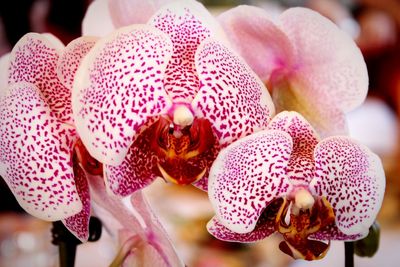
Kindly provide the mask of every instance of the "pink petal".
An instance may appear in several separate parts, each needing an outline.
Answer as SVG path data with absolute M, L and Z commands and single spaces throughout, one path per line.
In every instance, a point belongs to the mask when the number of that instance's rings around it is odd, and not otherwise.
M 196 70 L 195 61 L 195 55 L 200 43 L 210 36 L 221 37 L 223 33 L 217 22 L 205 8 L 199 3 L 195 1 L 177 1 L 162 8 L 150 19 L 149 24 L 154 26 L 167 34 L 171 39 L 173 46 L 173 52 L 165 73 L 164 82 L 165 89 L 175 102 L 179 102 L 190 103 L 199 89 L 199 78 Z
M 77 129 L 82 140 L 91 155 L 102 163 L 109 164 L 114 166 L 122 163 L 134 139 L 143 129 L 143 125 L 152 117 L 166 113 L 171 106 L 171 102 L 163 87 L 163 76 L 172 48 L 167 36 L 152 27 L 144 25 L 133 25 L 133 26 L 120 29 L 109 36 L 100 40 L 93 48 L 84 59 L 79 68 L 75 78 L 72 98 L 74 114 Z
M 309 94 L 311 91 L 307 89 L 307 84 L 302 80 L 297 80 L 292 76 L 290 81 L 288 80 L 281 80 L 274 84 L 272 94 L 275 106 L 278 111 L 282 111 L 287 110 L 300 112 L 322 138 L 335 135 L 342 135 L 347 134 L 347 124 L 345 118 L 344 113 L 331 98 L 327 97 L 325 93 L 319 90 L 316 90 Z
M 214 217 L 208 222 L 207 227 L 208 231 L 215 237 L 221 240 L 226 241 L 242 242 L 244 243 L 251 242 L 255 242 L 263 239 L 267 237 L 275 232 L 275 218 L 278 211 L 283 201 L 277 201 L 272 203 L 263 211 L 258 220 L 254 230 L 248 233 L 237 233 L 233 232 L 220 223 L 216 217 Z
M 315 150 L 315 155 L 316 171 L 315 178 L 311 181 L 310 186 L 311 191 L 316 195 L 325 196 L 333 208 L 336 218 L 336 224 L 340 231 L 347 235 L 365 234 L 374 221 L 382 203 L 385 187 L 385 177 L 382 165 L 380 159 L 366 147 L 347 137 L 332 137 L 326 139 L 319 143 Z
M 87 10 L 82 22 L 82 35 L 87 36 L 98 36 L 100 37 L 108 35 L 116 29 L 112 21 L 108 3 L 108 0 L 96 0 L 92 1 Z
M 293 143 L 292 151 L 287 169 L 287 174 L 292 184 L 302 184 L 307 186 L 314 176 L 314 149 L 318 143 L 318 135 L 312 127 L 301 115 L 296 112 L 289 112 L 282 112 L 275 116 L 268 126 L 268 130 L 278 130 L 286 132 L 291 136 Z
M 310 239 L 321 240 L 334 240 L 347 241 L 351 241 L 358 240 L 365 237 L 368 233 L 349 235 L 347 235 L 343 233 L 333 224 L 331 224 L 322 229 L 321 229 L 317 232 L 309 236 Z
M 87 180 L 90 188 L 90 196 L 92 200 L 92 205 L 96 216 L 98 216 L 106 229 L 109 229 L 111 235 L 115 236 L 115 232 L 112 232 L 120 228 L 125 228 L 138 235 L 141 239 L 145 239 L 145 225 L 143 220 L 140 216 L 139 218 L 136 209 L 128 210 L 122 199 L 108 194 L 103 178 L 101 176 L 97 176 L 86 174 L 88 178 Z
M 200 90 L 196 96 L 192 103 L 192 107 L 198 117 L 205 117 L 211 122 L 214 131 L 222 147 L 242 137 L 261 129 L 265 128 L 271 117 L 274 112 L 274 107 L 268 92 L 262 83 L 244 62 L 234 53 L 220 43 L 211 40 L 207 40 L 202 43 L 196 54 L 196 67 L 199 74 L 200 84 Z
M 273 73 L 281 72 L 291 68 L 293 63 L 294 49 L 288 38 L 277 25 L 273 22 L 274 20 L 271 15 L 264 10 L 260 8 L 249 6 L 240 6 L 229 10 L 221 14 L 218 19 L 234 47 L 261 79 L 263 82 L 267 82 Z
M 95 37 L 84 36 L 74 40 L 67 45 L 61 54 L 58 60 L 57 69 L 57 74 L 59 79 L 64 86 L 68 88 L 72 89 L 73 85 L 74 78 L 77 70 L 84 56 L 89 52 L 99 38 Z
M 308 9 L 302 8 L 292 8 L 284 12 L 280 18 L 280 26 L 295 47 L 297 60 L 297 66 L 294 70 L 293 76 L 297 79 L 303 80 L 304 85 L 303 92 L 307 98 L 313 98 L 315 92 L 323 92 L 324 98 L 328 99 L 345 112 L 352 110 L 363 102 L 366 96 L 368 88 L 368 75 L 365 63 L 359 49 L 351 38 L 346 33 L 342 31 L 332 22 L 318 13 Z
M 154 125 L 149 127 L 141 134 L 138 137 L 131 146 L 123 162 L 117 166 L 105 165 L 105 177 L 107 185 L 114 194 L 122 196 L 127 196 L 153 182 L 153 180 L 160 176 L 157 166 L 158 158 L 151 148 L 152 137 L 151 133 Z
M 0 57 L 0 98 L 6 94 L 6 90 L 8 86 L 8 71 L 10 63 L 10 53 L 7 53 Z
M 141 216 L 145 222 L 147 226 L 147 240 L 149 245 L 153 247 L 166 266 L 184 266 L 169 238 L 167 233 L 164 228 L 161 224 L 156 215 L 152 210 L 148 202 L 145 198 L 142 192 L 137 192 L 131 196 L 131 203 L 136 209 Z
M 221 151 L 214 163 L 211 169 L 209 179 L 209 197 L 219 221 L 230 230 L 237 233 L 248 233 L 253 231 L 262 212 L 272 201 L 290 191 L 291 186 L 286 176 L 286 169 L 292 148 L 292 142 L 290 136 L 284 132 L 280 131 L 261 131 L 241 139 Z
M 139 0 L 110 0 L 108 1 L 110 13 L 113 23 L 117 28 L 133 24 L 145 24 L 156 11 L 160 7 L 165 4 L 174 1 L 172 0 L 145 0 L 147 1 Z
M 44 220 L 59 220 L 74 215 L 83 208 L 75 185 L 71 156 L 72 147 L 77 138 L 75 130 L 71 127 L 59 122 L 54 116 L 46 102 L 45 98 L 34 85 L 26 83 L 17 83 L 10 87 L 8 94 L 1 100 L 0 107 L 0 161 L 1 175 L 5 180 L 21 206 L 29 213 Z
M 156 253 L 151 255 L 151 261 L 154 257 L 162 260 L 168 266 L 183 266 L 183 265 L 163 228 L 148 205 L 147 201 L 143 197 L 141 191 L 134 193 L 131 197 L 129 203 L 123 203 L 120 198 L 116 198 L 108 195 L 102 178 L 97 176 L 93 176 L 88 179 L 91 191 L 91 196 L 95 203 L 94 207 L 97 215 L 102 221 L 104 226 L 112 231 L 120 229 L 124 229 L 133 235 L 137 235 L 140 239 L 148 241 L 149 245 L 153 247 Z
M 60 52 L 64 47 L 53 35 L 42 35 L 34 33 L 29 33 L 22 37 L 14 47 L 10 55 L 9 84 L 21 82 L 26 82 L 34 84 L 42 93 L 50 108 L 55 112 L 55 116 L 64 122 L 71 123 L 71 94 L 70 90 L 62 85 L 58 79 L 56 71 L 57 63 Z
M 74 172 L 76 187 L 83 206 L 82 210 L 77 214 L 67 218 L 62 221 L 65 226 L 79 239 L 83 242 L 87 241 L 89 234 L 89 229 L 90 211 L 91 207 L 90 202 L 89 188 L 88 183 L 85 172 L 83 170 L 75 160 L 74 165 Z

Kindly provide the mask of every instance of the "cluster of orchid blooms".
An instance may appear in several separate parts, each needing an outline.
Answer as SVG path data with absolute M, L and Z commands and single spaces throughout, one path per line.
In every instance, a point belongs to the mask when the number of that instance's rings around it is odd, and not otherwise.
M 345 113 L 360 105 L 366 96 L 368 85 L 367 70 L 361 54 L 351 38 L 341 31 L 329 20 L 310 10 L 302 8 L 288 9 L 277 18 L 256 7 L 242 6 L 229 10 L 215 18 L 197 1 L 176 1 L 96 0 L 89 9 L 83 25 L 84 35 L 65 46 L 53 35 L 29 33 L 16 44 L 11 53 L 1 58 L 0 133 L 0 173 L 22 207 L 32 215 L 48 221 L 61 220 L 70 231 L 84 242 L 88 237 L 88 223 L 92 208 L 99 213 L 105 225 L 119 225 L 133 245 L 146 253 L 149 266 L 183 266 L 157 220 L 148 207 L 140 191 L 158 177 L 180 185 L 192 184 L 208 193 L 216 215 L 208 224 L 209 233 L 222 240 L 240 242 L 256 242 L 276 232 L 283 234 L 280 250 L 293 257 L 310 260 L 322 258 L 328 250 L 330 240 L 355 240 L 365 237 L 381 206 L 385 185 L 385 179 L 381 162 L 369 149 L 346 136 Z M 98 33 L 101 22 L 105 36 L 90 36 Z M 111 16 L 99 18 L 99 13 Z

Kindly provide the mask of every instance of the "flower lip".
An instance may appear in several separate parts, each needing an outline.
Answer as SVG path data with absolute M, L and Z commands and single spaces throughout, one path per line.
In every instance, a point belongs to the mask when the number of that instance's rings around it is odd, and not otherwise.
M 290 222 L 286 224 L 285 219 L 290 206 L 290 201 L 285 199 L 275 219 L 276 225 L 276 230 L 282 234 L 285 241 L 281 242 L 280 246 L 281 251 L 296 259 L 314 260 L 323 258 L 328 250 L 329 248 L 329 243 L 327 244 L 323 242 L 309 239 L 310 235 L 319 231 L 323 228 L 335 222 L 335 216 L 332 207 L 325 197 L 318 197 L 314 200 L 313 196 L 305 189 L 299 189 L 296 193 L 292 208 L 290 212 Z M 298 208 L 299 205 L 298 200 L 301 204 L 306 203 L 307 208 Z M 295 212 L 293 212 L 293 207 L 295 208 Z M 311 197 L 313 201 L 309 201 Z
M 188 177 L 183 174 L 179 176 L 171 176 L 158 162 L 157 166 L 162 176 L 166 181 L 179 185 L 186 185 L 194 183 L 198 181 L 203 178 L 207 170 L 207 168 L 204 168 L 201 172 L 196 175 L 196 174 L 189 177 Z
M 153 132 L 151 134 L 151 148 L 158 157 L 157 167 L 163 177 L 168 181 L 178 184 L 190 184 L 197 181 L 203 177 L 207 170 L 203 164 L 197 162 L 204 153 L 208 153 L 215 142 L 210 123 L 205 119 L 194 118 L 192 124 L 184 127 L 181 125 L 176 125 L 167 117 L 162 117 L 155 123 Z M 174 110 L 174 114 L 182 112 L 185 117 L 191 111 L 184 106 L 179 106 Z M 178 114 L 180 117 L 182 114 Z

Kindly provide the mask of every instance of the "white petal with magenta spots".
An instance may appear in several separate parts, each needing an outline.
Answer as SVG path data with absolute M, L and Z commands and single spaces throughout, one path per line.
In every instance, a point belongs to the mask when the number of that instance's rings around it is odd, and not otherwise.
M 69 89 L 62 85 L 57 76 L 56 70 L 58 58 L 64 46 L 51 35 L 45 34 L 28 33 L 20 39 L 13 49 L 10 57 L 9 84 L 21 82 L 26 82 L 34 84 L 42 93 L 46 101 L 52 110 L 55 111 L 55 116 L 64 122 L 71 123 L 72 118 L 71 105 L 71 93 Z
M 83 208 L 75 186 L 71 155 L 72 147 L 77 138 L 73 128 L 59 122 L 54 116 L 41 93 L 34 85 L 26 83 L 19 83 L 10 87 L 8 94 L 1 100 L 0 111 L 0 151 L 1 173 L 19 203 L 28 213 L 45 220 L 59 220 L 75 214 Z
M 74 168 L 75 183 L 80 198 L 82 202 L 82 210 L 78 213 L 74 215 L 63 220 L 62 221 L 68 230 L 72 233 L 79 239 L 83 242 L 87 241 L 89 234 L 89 225 L 91 209 L 88 180 L 87 179 L 85 171 L 80 167 L 78 162 L 75 159 L 73 164 Z M 102 179 L 101 177 L 97 177 L 97 179 Z
M 153 27 L 144 25 L 133 25 L 119 30 L 98 42 L 84 59 L 79 68 L 75 78 L 72 98 L 74 117 L 77 129 L 82 140 L 91 155 L 103 163 L 116 166 L 121 163 L 134 139 L 141 130 L 143 125 L 152 117 L 166 113 L 171 106 L 171 102 L 163 87 L 163 80 L 164 72 L 172 51 L 172 46 L 167 36 Z
M 217 219 L 226 227 L 230 230 L 237 233 L 249 233 L 254 229 L 262 212 L 271 201 L 283 195 L 290 190 L 291 186 L 286 176 L 286 169 L 292 148 L 292 142 L 290 137 L 287 133 L 280 131 L 261 131 L 237 141 L 221 151 L 210 170 L 209 183 L 209 197 L 216 213 Z
M 58 60 L 57 69 L 57 74 L 59 79 L 64 86 L 72 90 L 73 85 L 73 81 L 78 68 L 84 57 L 91 49 L 94 45 L 98 39 L 97 37 L 84 36 L 74 40 L 67 45 L 61 54 Z
M 314 150 L 318 142 L 318 135 L 309 123 L 297 112 L 289 112 L 285 111 L 276 115 L 269 124 L 267 129 L 274 130 L 278 130 L 286 132 L 291 136 L 293 143 L 293 148 L 287 170 L 287 175 L 291 182 L 291 183 L 308 185 L 311 180 L 314 176 Z
M 325 196 L 333 208 L 336 218 L 336 224 L 340 231 L 347 235 L 362 234 L 366 233 L 374 221 L 382 203 L 385 187 L 385 177 L 382 164 L 379 158 L 366 147 L 347 137 L 332 137 L 326 139 L 319 143 L 315 150 L 315 156 L 316 172 L 315 177 L 310 184 L 310 188 L 314 194 Z
M 164 86 L 168 93 L 175 102 L 182 102 L 189 103 L 192 101 L 199 89 L 199 78 L 196 72 L 195 61 L 195 55 L 200 43 L 209 37 L 215 37 L 222 41 L 226 39 L 221 27 L 216 20 L 207 10 L 203 5 L 195 1 L 185 1 L 176 1 L 170 4 L 164 6 L 149 20 L 149 24 L 154 26 L 167 34 L 171 39 L 173 46 L 173 52 L 165 73 L 164 82 Z
M 200 81 L 200 90 L 191 104 L 197 116 L 206 118 L 211 122 L 214 132 L 219 140 L 220 144 L 224 146 L 242 137 L 261 129 L 265 128 L 274 112 L 274 107 L 268 91 L 252 70 L 234 53 L 221 43 L 213 40 L 207 40 L 202 43 L 197 52 L 196 57 L 196 66 Z

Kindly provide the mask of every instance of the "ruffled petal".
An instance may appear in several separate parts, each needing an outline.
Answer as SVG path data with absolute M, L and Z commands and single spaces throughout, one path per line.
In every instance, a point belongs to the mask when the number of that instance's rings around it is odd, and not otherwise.
M 303 8 L 292 8 L 284 12 L 280 17 L 279 24 L 292 43 L 296 50 L 297 65 L 293 70 L 293 75 L 304 82 L 303 93 L 307 99 L 314 97 L 315 92 L 323 92 L 323 97 L 328 99 L 332 102 L 344 112 L 350 111 L 362 103 L 366 96 L 368 88 L 368 75 L 365 62 L 361 53 L 352 38 L 342 31 L 331 21 L 312 10 Z
M 57 69 L 57 74 L 59 79 L 64 86 L 68 88 L 72 89 L 73 85 L 74 78 L 78 68 L 85 55 L 89 52 L 99 38 L 95 37 L 84 36 L 74 40 L 67 45 L 61 54 L 58 60 Z
M 165 114 L 171 106 L 171 102 L 163 87 L 163 80 L 164 72 L 172 51 L 172 46 L 167 36 L 152 27 L 144 25 L 134 25 L 118 30 L 109 36 L 98 41 L 82 62 L 75 77 L 72 98 L 75 123 L 80 136 L 90 154 L 100 162 L 115 166 L 122 163 L 132 143 L 150 117 L 156 117 L 160 114 Z
M 161 175 L 158 170 L 157 166 L 158 158 L 156 154 L 152 151 L 151 145 L 153 136 L 152 134 L 154 125 L 152 125 L 139 135 L 135 141 L 131 146 L 123 162 L 117 166 L 105 165 L 105 170 L 104 172 L 107 186 L 114 195 L 126 196 L 152 183 L 154 179 Z
M 314 158 L 315 156 L 316 172 L 315 177 L 310 184 L 310 189 L 314 195 L 325 196 L 333 208 L 336 219 L 336 224 L 340 231 L 347 235 L 362 234 L 368 233 L 368 230 L 374 221 L 382 203 L 385 187 L 385 177 L 382 164 L 379 158 L 366 147 L 347 137 L 332 137 L 326 139 L 319 143 L 315 150 Z
M 20 39 L 13 49 L 10 57 L 9 84 L 21 82 L 27 82 L 35 85 L 42 93 L 47 103 L 55 114 L 56 117 L 64 122 L 72 123 L 71 100 L 71 93 L 69 89 L 62 85 L 57 76 L 56 69 L 59 56 L 64 47 L 61 42 L 55 41 L 56 37 L 47 34 L 43 35 L 33 33 L 29 33 Z
M 76 160 L 74 160 L 74 170 L 75 182 L 79 196 L 82 202 L 83 207 L 81 211 L 77 214 L 62 220 L 63 223 L 66 227 L 72 233 L 79 239 L 83 242 L 87 241 L 89 234 L 89 223 L 91 210 L 89 190 L 88 182 L 85 173 Z
M 87 10 L 82 22 L 82 35 L 87 36 L 98 36 L 100 37 L 108 35 L 116 29 L 111 18 L 110 10 L 109 9 L 108 0 L 96 0 L 92 1 Z
M 278 113 L 269 124 L 267 129 L 272 130 L 278 130 L 286 132 L 291 136 L 293 143 L 292 151 L 287 169 L 287 174 L 292 184 L 299 184 L 308 185 L 311 180 L 314 176 L 314 150 L 318 142 L 318 135 L 308 122 L 299 114 L 296 112 L 285 112 Z
M 192 107 L 197 117 L 204 117 L 208 119 L 212 125 L 214 132 L 222 147 L 242 137 L 261 129 L 265 128 L 274 112 L 274 106 L 267 90 L 251 69 L 234 53 L 222 44 L 212 40 L 207 40 L 202 43 L 196 54 L 196 67 L 201 82 L 199 91 L 192 103 Z
M 203 5 L 195 1 L 180 0 L 172 3 L 163 7 L 149 20 L 149 24 L 154 26 L 167 34 L 171 39 L 173 46 L 173 53 L 166 70 L 164 80 L 164 88 L 175 102 L 190 103 L 193 99 L 199 89 L 199 77 L 197 76 L 195 62 L 195 53 L 202 41 L 211 36 L 224 40 L 224 34 L 218 23 L 204 7 Z
M 10 53 L 7 53 L 0 57 L 0 98 L 6 95 L 6 91 L 8 87 L 8 73 L 10 62 Z
M 116 28 L 133 24 L 145 24 L 150 18 L 157 10 L 157 9 L 163 5 L 175 0 L 145 0 L 147 1 L 139 0 L 109 0 L 108 2 L 111 18 Z M 185 1 L 191 1 L 187 0 Z
M 275 199 L 285 195 L 292 188 L 286 176 L 286 170 L 292 148 L 292 142 L 290 137 L 287 133 L 280 131 L 261 131 L 239 140 L 221 151 L 214 163 L 211 169 L 209 179 L 209 197 L 217 216 L 218 220 L 226 227 L 232 231 L 238 233 L 248 233 L 253 231 L 261 214 L 266 207 Z
M 277 25 L 273 21 L 272 16 L 264 10 L 260 8 L 249 6 L 240 6 L 229 10 L 221 14 L 218 19 L 226 33 L 232 44 L 240 54 L 257 74 L 263 82 L 267 82 L 270 78 L 272 73 L 281 73 L 292 68 L 294 48 L 287 37 Z
M 0 174 L 5 180 L 21 206 L 29 213 L 44 220 L 60 220 L 78 213 L 83 207 L 76 189 L 71 156 L 72 147 L 77 138 L 75 130 L 71 127 L 61 123 L 55 118 L 46 102 L 45 98 L 34 85 L 26 83 L 19 83 L 11 86 L 7 95 L 1 100 L 0 109 L 0 163 Z

